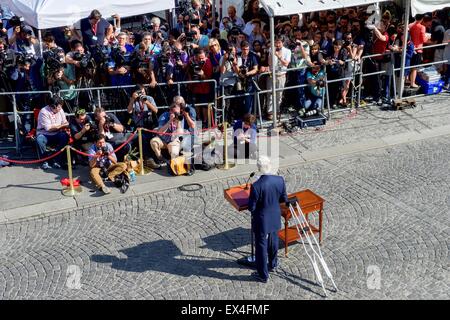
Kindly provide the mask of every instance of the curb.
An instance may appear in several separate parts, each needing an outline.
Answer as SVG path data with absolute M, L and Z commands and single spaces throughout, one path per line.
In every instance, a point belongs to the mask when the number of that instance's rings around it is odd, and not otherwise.
M 181 177 L 175 180 L 169 179 L 155 183 L 155 181 L 131 186 L 129 192 L 124 195 L 115 195 L 96 201 L 90 202 L 84 205 L 78 203 L 77 198 L 67 198 L 11 209 L 0 211 L 0 224 L 6 224 L 32 218 L 49 216 L 59 214 L 67 211 L 86 208 L 103 204 L 107 202 L 116 201 L 127 198 L 140 196 L 156 192 L 161 192 L 175 189 L 185 184 L 194 183 L 204 184 L 219 181 L 233 177 L 242 177 L 247 176 L 255 169 L 253 165 L 242 165 L 227 171 L 216 170 L 207 172 L 205 175 L 211 177 L 198 180 L 198 175 L 187 177 Z M 439 128 L 428 129 L 418 132 L 408 132 L 382 138 L 368 140 L 361 142 L 332 147 L 325 150 L 313 151 L 306 151 L 301 154 L 288 157 L 280 160 L 279 168 L 285 168 L 301 164 L 310 163 L 352 154 L 365 152 L 378 149 L 388 148 L 397 145 L 410 143 L 443 136 L 450 135 L 450 125 L 438 127 Z

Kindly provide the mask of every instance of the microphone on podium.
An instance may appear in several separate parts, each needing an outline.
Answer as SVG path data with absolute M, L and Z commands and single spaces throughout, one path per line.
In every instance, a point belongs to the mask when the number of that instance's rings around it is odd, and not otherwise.
M 248 190 L 249 188 L 249 183 L 250 179 L 254 177 L 256 173 L 254 172 L 252 172 L 247 180 L 246 185 L 244 190 Z

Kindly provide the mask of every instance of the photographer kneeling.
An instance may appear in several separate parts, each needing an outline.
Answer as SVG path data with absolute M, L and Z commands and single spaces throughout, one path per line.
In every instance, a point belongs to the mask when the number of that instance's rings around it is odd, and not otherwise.
M 100 134 L 96 136 L 95 141 L 88 153 L 90 156 L 89 160 L 90 172 L 90 176 L 92 181 L 96 186 L 100 190 L 105 194 L 109 194 L 111 191 L 105 184 L 102 178 L 102 175 L 108 177 L 113 183 L 119 175 L 123 174 L 128 176 L 126 163 L 117 162 L 117 158 L 114 152 L 112 145 L 106 142 L 104 134 Z
M 160 136 L 153 138 L 150 142 L 151 147 L 157 158 L 156 160 L 161 164 L 165 164 L 162 154 L 162 149 L 168 149 L 171 159 L 179 156 L 181 150 L 186 150 L 191 151 L 193 142 L 192 135 L 188 133 L 196 128 L 195 120 L 195 114 L 191 107 L 186 106 L 183 98 L 179 96 L 174 98 L 174 101 L 171 106 L 169 111 L 162 114 L 158 121 L 159 127 L 158 132 L 162 133 Z
M 94 115 L 95 120 L 98 130 L 98 134 L 104 134 L 107 141 L 116 149 L 122 144 L 130 137 L 131 133 L 125 133 L 125 129 L 115 114 L 111 113 L 106 113 L 102 107 L 95 108 Z M 131 146 L 129 144 L 116 153 L 119 159 L 123 159 L 126 154 L 131 150 Z
M 71 135 L 74 139 L 73 146 L 76 149 L 85 152 L 89 151 L 95 141 L 95 137 L 97 133 L 97 128 L 95 124 L 91 119 L 86 113 L 85 109 L 77 109 L 75 112 L 75 117 L 71 119 L 70 124 L 70 129 Z M 77 162 L 85 165 L 84 157 L 77 155 Z

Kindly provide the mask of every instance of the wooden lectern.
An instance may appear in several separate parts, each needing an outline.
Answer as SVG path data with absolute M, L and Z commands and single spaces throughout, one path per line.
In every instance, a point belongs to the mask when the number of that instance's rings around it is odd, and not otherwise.
M 312 191 L 308 189 L 287 195 L 289 199 L 296 197 L 300 205 L 301 209 L 307 220 L 310 213 L 318 211 L 319 217 L 319 226 L 310 225 L 311 229 L 314 233 L 319 233 L 319 242 L 321 245 L 322 239 L 323 208 L 324 200 Z M 250 193 L 250 184 L 247 190 L 245 189 L 246 185 L 240 185 L 224 190 L 224 197 L 234 208 L 240 212 L 248 209 L 248 205 Z M 289 209 L 283 202 L 280 205 L 282 216 L 284 219 L 284 228 L 278 232 L 279 237 L 285 244 L 285 256 L 287 257 L 289 244 L 296 241 L 300 238 L 295 225 L 289 227 L 289 221 L 292 217 Z M 252 258 L 253 256 L 253 231 L 251 243 L 252 247 Z

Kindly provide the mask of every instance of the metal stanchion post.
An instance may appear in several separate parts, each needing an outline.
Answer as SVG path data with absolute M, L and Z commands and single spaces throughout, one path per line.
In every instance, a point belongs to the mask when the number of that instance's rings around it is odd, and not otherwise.
M 15 145 L 16 153 L 19 153 L 19 135 L 18 120 L 17 103 L 16 99 L 16 95 L 14 93 L 13 98 L 13 110 L 14 114 L 15 138 Z
M 142 176 L 147 174 L 150 172 L 149 170 L 145 168 L 144 164 L 143 151 L 143 145 L 142 132 L 142 128 L 138 128 L 138 135 L 139 149 L 140 159 L 139 157 L 140 164 L 139 162 L 140 168 L 138 175 Z
M 229 164 L 228 161 L 228 140 L 227 135 L 228 123 L 226 122 L 223 123 L 223 127 L 224 133 L 223 131 L 224 143 L 224 164 L 220 166 L 218 166 L 218 168 L 224 170 L 228 170 L 234 167 L 236 165 L 232 164 Z
M 82 190 L 80 186 L 74 187 L 73 180 L 72 166 L 71 153 L 71 148 L 68 146 L 66 146 L 67 160 L 68 170 L 69 180 L 70 186 L 62 190 L 62 194 L 65 196 L 74 196 L 82 192 Z
M 326 86 L 325 88 L 327 104 L 328 116 L 328 120 L 331 120 L 330 104 L 329 95 L 328 88 L 329 90 L 327 74 L 325 72 L 325 82 Z M 324 100 L 323 102 L 324 96 L 324 94 L 322 94 L 322 105 L 324 105 Z

